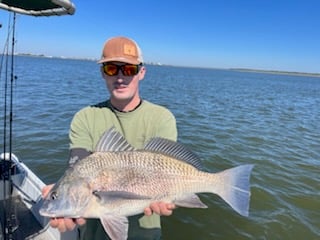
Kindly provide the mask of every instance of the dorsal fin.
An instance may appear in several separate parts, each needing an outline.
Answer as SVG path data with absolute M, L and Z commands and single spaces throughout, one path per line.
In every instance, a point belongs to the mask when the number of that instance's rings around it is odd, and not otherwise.
M 113 127 L 112 127 L 103 134 L 97 144 L 95 150 L 95 152 L 101 152 L 114 151 L 112 152 L 121 151 L 131 151 L 135 150 L 135 148 L 131 146 L 121 134 Z
M 154 138 L 153 138 L 145 145 L 144 150 L 145 150 L 162 153 L 174 158 L 184 161 L 190 164 L 199 169 L 202 169 L 202 166 L 200 158 L 195 154 L 191 151 L 181 144 L 167 139 L 156 137 Z

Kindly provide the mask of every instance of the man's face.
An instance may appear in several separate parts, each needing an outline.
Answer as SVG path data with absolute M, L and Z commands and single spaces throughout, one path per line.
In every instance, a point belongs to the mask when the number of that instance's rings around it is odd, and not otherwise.
M 125 76 L 120 68 L 119 70 L 118 68 L 118 74 L 111 76 L 107 75 L 102 66 L 102 73 L 103 77 L 106 81 L 106 84 L 109 91 L 111 95 L 111 98 L 116 101 L 122 101 L 124 100 L 129 101 L 135 97 L 139 97 L 139 81 L 143 79 L 144 78 L 145 70 L 144 66 L 139 66 L 138 71 L 138 73 L 132 76 Z M 127 63 L 119 62 L 108 62 L 111 64 L 116 65 L 116 67 L 125 65 Z

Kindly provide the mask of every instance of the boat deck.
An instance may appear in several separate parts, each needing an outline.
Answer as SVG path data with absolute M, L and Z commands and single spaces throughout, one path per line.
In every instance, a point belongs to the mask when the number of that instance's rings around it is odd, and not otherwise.
M 32 213 L 25 205 L 22 201 L 20 196 L 16 196 L 11 198 L 11 205 L 9 199 L 0 201 L 0 211 L 1 227 L 5 223 L 3 222 L 5 217 L 9 217 L 11 223 L 12 235 L 7 237 L 7 239 L 34 239 L 34 237 L 44 231 L 43 227 L 41 226 Z M 11 217 L 4 215 L 9 213 L 8 208 L 11 209 Z M 0 235 L 0 240 L 5 239 L 5 237 L 1 235 L 3 232 L 1 231 Z M 5 214 L 4 209 L 7 209 Z

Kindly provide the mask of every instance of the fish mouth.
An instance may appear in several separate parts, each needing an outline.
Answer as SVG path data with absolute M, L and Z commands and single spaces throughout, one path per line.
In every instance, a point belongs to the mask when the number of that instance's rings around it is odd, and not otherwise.
M 78 215 L 77 215 L 73 213 L 72 214 L 68 214 L 64 211 L 58 212 L 53 212 L 47 211 L 44 209 L 40 209 L 39 212 L 40 215 L 44 217 L 55 218 L 59 217 L 74 218 L 78 218 L 82 216 Z
M 39 212 L 40 215 L 46 217 L 56 217 L 56 214 L 51 213 L 43 209 L 40 209 Z
M 68 217 L 65 215 L 71 215 L 67 213 L 74 212 L 76 212 L 71 210 L 73 209 L 66 210 L 68 209 L 63 208 L 62 210 L 59 206 L 57 206 L 50 204 L 44 203 L 42 207 L 39 210 L 39 214 L 45 217 L 49 217 L 53 218 L 58 217 Z

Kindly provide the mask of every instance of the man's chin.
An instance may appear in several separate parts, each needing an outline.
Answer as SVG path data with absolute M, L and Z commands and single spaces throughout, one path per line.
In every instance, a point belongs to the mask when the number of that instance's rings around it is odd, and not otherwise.
M 114 91 L 113 93 L 113 97 L 117 100 L 121 101 L 130 99 L 130 96 L 125 92 Z

